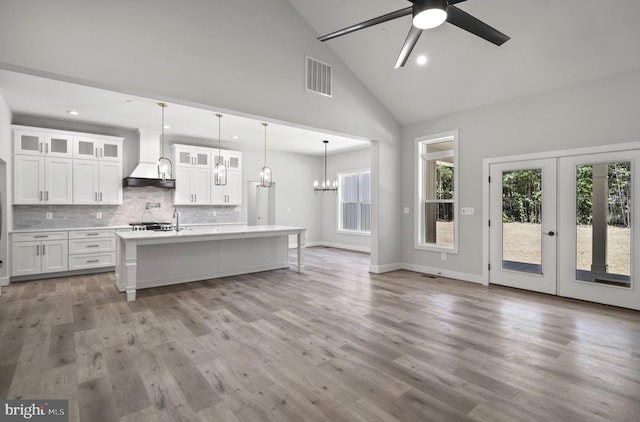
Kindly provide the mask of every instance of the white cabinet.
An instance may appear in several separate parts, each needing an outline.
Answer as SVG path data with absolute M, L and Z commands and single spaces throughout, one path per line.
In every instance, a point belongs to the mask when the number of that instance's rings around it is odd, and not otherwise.
M 176 188 L 174 194 L 174 205 L 207 205 L 211 204 L 211 148 L 198 147 L 178 144 L 173 144 L 172 148 L 175 167 L 175 172 Z
M 14 131 L 14 154 L 35 155 L 53 157 L 72 158 L 73 153 L 72 144 L 73 134 L 62 131 L 53 131 L 41 129 L 15 126 Z
M 72 204 L 73 200 L 72 190 L 73 184 L 73 170 L 72 166 L 73 160 L 69 158 L 15 154 L 14 159 L 14 204 Z
M 196 167 L 210 169 L 211 167 L 211 148 L 198 147 L 178 144 L 173 144 L 172 147 L 173 151 L 174 163 L 175 167 Z
M 242 168 L 242 152 L 237 151 L 225 150 L 220 150 L 215 149 L 213 153 L 213 167 L 222 159 L 228 170 L 236 170 L 240 171 Z
M 95 268 L 115 266 L 116 242 L 115 236 L 113 230 L 85 230 L 81 231 L 69 231 L 69 270 L 79 270 Z
M 68 247 L 67 232 L 43 232 L 41 233 L 19 234 L 14 234 L 12 238 L 12 276 L 19 276 L 46 273 L 65 271 L 68 269 Z
M 73 163 L 73 172 L 74 176 L 73 187 L 73 204 L 90 204 L 113 205 L 122 204 L 122 165 L 120 162 L 88 160 L 75 159 Z
M 241 205 L 242 199 L 242 172 L 235 170 L 227 170 L 227 184 L 223 186 L 219 186 L 213 185 L 212 192 L 212 205 Z
M 119 140 L 112 140 L 105 137 L 93 136 L 74 136 L 73 141 L 74 149 L 73 153 L 75 158 L 91 160 L 113 161 L 122 162 L 122 142 Z

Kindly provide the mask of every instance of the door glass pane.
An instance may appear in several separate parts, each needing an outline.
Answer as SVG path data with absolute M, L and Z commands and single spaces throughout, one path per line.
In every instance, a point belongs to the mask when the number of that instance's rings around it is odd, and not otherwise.
M 78 143 L 78 150 L 79 154 L 84 155 L 90 155 L 90 156 L 94 155 L 94 142 L 80 141 Z
M 630 269 L 631 253 L 631 167 L 630 162 L 608 163 L 576 166 L 576 279 L 579 280 L 626 287 L 631 287 Z
M 197 164 L 200 165 L 208 165 L 208 154 L 197 154 Z
M 502 177 L 502 269 L 537 274 L 542 274 L 542 220 L 542 169 L 528 169 L 503 172 Z
M 50 143 L 51 152 L 56 153 L 60 153 L 64 154 L 68 153 L 68 146 L 69 142 L 67 139 L 63 138 L 51 138 Z
M 104 144 L 104 150 L 103 152 L 105 157 L 116 158 L 118 158 L 118 146 L 114 144 Z
M 229 160 L 229 167 L 232 168 L 239 168 L 239 158 L 237 157 L 230 157 Z
M 21 135 L 20 141 L 21 143 L 21 149 L 24 151 L 38 151 L 40 138 L 36 136 Z
M 191 163 L 190 159 L 191 161 L 190 153 L 186 152 L 179 152 L 179 162 L 183 164 L 189 164 Z

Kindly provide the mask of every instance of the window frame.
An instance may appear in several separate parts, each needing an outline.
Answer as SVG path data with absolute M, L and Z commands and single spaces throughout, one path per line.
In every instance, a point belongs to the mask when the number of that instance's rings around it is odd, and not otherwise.
M 362 196 L 361 188 L 362 182 L 362 174 L 369 173 L 370 183 L 371 187 L 371 169 L 359 169 L 350 171 L 338 172 L 337 175 L 339 183 L 338 183 L 337 214 L 337 229 L 335 233 L 369 237 L 371 234 L 371 230 L 367 231 L 361 230 Z M 358 190 L 357 213 L 357 230 L 348 230 L 343 228 L 343 189 L 344 188 L 343 177 L 352 175 L 358 175 Z M 372 205 L 370 201 L 368 205 Z
M 420 250 L 458 254 L 459 242 L 458 188 L 459 172 L 459 153 L 458 130 L 449 131 L 415 138 L 414 147 L 414 243 L 414 249 Z M 424 173 L 425 161 L 422 155 L 423 146 L 427 144 L 437 143 L 453 141 L 453 165 L 454 169 L 453 176 L 453 220 L 454 226 L 453 241 L 453 245 L 440 245 L 433 243 L 428 243 L 423 240 L 424 228 L 425 224 L 422 209 L 422 204 L 426 201 L 423 197 L 424 193 L 424 184 L 425 178 Z

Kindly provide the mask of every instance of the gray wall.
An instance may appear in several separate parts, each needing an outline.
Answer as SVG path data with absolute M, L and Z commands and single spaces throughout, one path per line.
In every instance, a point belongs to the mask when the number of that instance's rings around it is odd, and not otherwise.
M 372 153 L 373 198 L 372 263 L 374 269 L 400 262 L 400 221 L 396 212 L 399 201 L 401 126 L 328 47 L 316 40 L 317 35 L 286 0 L 260 0 L 203 2 L 199 1 L 170 2 L 117 0 L 105 2 L 31 0 L 27 2 L 2 1 L 0 19 L 0 67 L 133 94 L 170 100 L 180 103 L 225 109 L 365 138 L 374 142 Z M 307 93 L 303 88 L 304 58 L 306 54 L 334 65 L 334 97 L 328 98 Z M 109 25 L 96 25 L 97 16 Z M 30 31 L 24 31 L 24 22 L 29 22 Z
M 332 246 L 357 249 L 355 250 L 370 251 L 370 236 L 338 233 L 338 207 L 339 199 L 337 195 L 333 193 L 318 194 L 322 199 L 323 203 L 322 224 L 322 243 Z M 371 147 L 366 147 L 355 150 L 328 155 L 327 164 L 327 177 L 333 180 L 337 179 L 337 174 L 342 173 L 361 170 L 370 169 L 371 165 Z M 322 174 L 318 173 L 314 179 L 321 179 Z
M 482 250 L 488 246 L 483 244 L 482 229 L 484 222 L 482 214 L 483 159 L 488 158 L 568 149 L 640 141 L 640 70 L 608 78 L 451 115 L 407 126 L 403 130 L 403 173 L 402 177 L 403 195 L 402 206 L 412 209 L 411 215 L 404 215 L 402 229 L 402 255 L 404 263 L 430 267 L 478 276 L 482 275 Z M 413 246 L 414 214 L 414 160 L 414 141 L 417 137 L 456 129 L 459 130 L 459 207 L 475 207 L 475 216 L 459 216 L 459 255 L 449 255 L 446 261 L 440 261 L 440 253 L 415 250 Z

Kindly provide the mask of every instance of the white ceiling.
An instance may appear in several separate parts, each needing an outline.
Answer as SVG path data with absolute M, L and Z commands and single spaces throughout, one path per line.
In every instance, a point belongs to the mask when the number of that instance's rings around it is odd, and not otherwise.
M 432 30 L 424 31 L 405 67 L 395 71 L 394 65 L 411 24 L 410 15 L 334 39 L 326 42 L 402 124 L 412 123 L 447 114 L 629 71 L 640 68 L 640 0 L 468 0 L 455 5 L 511 37 L 503 46 L 498 47 L 448 23 Z M 408 0 L 289 0 L 319 36 L 412 5 Z M 421 54 L 427 55 L 429 61 L 423 68 L 414 61 Z
M 157 100 L 145 98 L 23 74 L 0 70 L 0 93 L 13 113 L 40 116 L 123 128 L 161 131 L 161 109 Z M 234 145 L 262 148 L 264 141 L 264 122 L 268 123 L 267 134 L 267 149 L 314 155 L 324 155 L 323 139 L 329 140 L 328 153 L 365 147 L 369 145 L 367 141 L 278 122 L 231 114 L 221 110 L 215 110 L 168 103 L 165 113 L 165 122 L 170 128 L 165 130 L 165 136 L 173 141 L 181 136 L 212 140 L 212 146 L 217 146 L 218 134 L 218 118 L 214 115 L 218 112 L 224 116 L 221 121 L 221 138 L 227 148 Z M 79 111 L 78 117 L 68 114 L 69 109 Z

